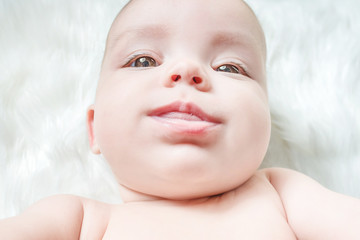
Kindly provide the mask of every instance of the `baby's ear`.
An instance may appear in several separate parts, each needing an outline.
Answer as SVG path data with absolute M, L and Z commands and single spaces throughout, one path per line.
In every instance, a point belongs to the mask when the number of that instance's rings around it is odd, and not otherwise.
M 99 154 L 101 153 L 95 137 L 94 134 L 94 105 L 90 105 L 88 108 L 87 113 L 87 125 L 88 135 L 90 147 L 93 153 L 95 154 Z

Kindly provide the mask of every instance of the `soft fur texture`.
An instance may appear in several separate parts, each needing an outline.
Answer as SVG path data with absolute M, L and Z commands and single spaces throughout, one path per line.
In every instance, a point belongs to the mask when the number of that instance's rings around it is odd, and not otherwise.
M 116 181 L 102 157 L 92 155 L 88 147 L 85 120 L 87 106 L 93 102 L 107 32 L 112 20 L 126 0 L 28 0 L 0 0 L 0 218 L 15 215 L 39 199 L 53 194 L 64 193 L 75 194 L 108 202 L 120 202 Z M 359 16 L 360 2 L 356 0 L 337 1 L 333 0 L 249 0 L 264 27 L 268 44 L 268 85 L 273 124 L 271 143 L 263 167 L 280 166 L 296 169 L 312 177 L 330 189 L 360 198 L 360 43 Z

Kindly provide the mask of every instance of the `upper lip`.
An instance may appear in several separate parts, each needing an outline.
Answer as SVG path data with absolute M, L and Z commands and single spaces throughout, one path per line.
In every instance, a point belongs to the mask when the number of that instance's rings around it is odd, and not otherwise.
M 189 102 L 186 102 L 176 101 L 174 102 L 160 107 L 153 110 L 149 112 L 148 116 L 160 116 L 163 114 L 171 112 L 178 112 L 191 114 L 196 116 L 202 120 L 203 121 L 211 122 L 216 123 L 220 123 L 220 120 L 215 117 L 208 114 L 203 111 L 200 107 L 193 103 Z

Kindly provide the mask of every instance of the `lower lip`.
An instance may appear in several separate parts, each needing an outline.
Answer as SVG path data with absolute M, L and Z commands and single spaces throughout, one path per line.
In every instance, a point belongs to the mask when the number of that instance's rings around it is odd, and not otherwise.
M 158 116 L 151 116 L 152 118 L 161 124 L 165 127 L 173 131 L 174 132 L 181 134 L 194 135 L 200 135 L 205 134 L 212 130 L 214 128 L 220 124 L 218 123 L 211 122 L 205 121 L 192 121 L 181 119 L 173 118 L 169 118 Z

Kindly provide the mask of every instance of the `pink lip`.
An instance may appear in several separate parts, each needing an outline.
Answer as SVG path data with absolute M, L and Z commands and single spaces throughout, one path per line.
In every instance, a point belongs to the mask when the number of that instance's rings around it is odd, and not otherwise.
M 196 105 L 192 103 L 186 103 L 179 101 L 177 101 L 172 103 L 155 109 L 149 112 L 148 116 L 152 117 L 156 120 L 164 124 L 168 127 L 177 132 L 189 134 L 200 134 L 205 132 L 209 129 L 221 123 L 218 119 L 205 113 L 201 108 Z
M 196 105 L 192 103 L 186 103 L 179 101 L 177 101 L 170 104 L 163 106 L 151 111 L 148 115 L 151 116 L 160 116 L 169 113 L 174 112 L 185 113 L 190 114 L 197 117 L 202 121 L 204 121 L 216 123 L 220 123 L 221 122 L 214 117 L 213 117 L 205 113 L 201 108 Z

